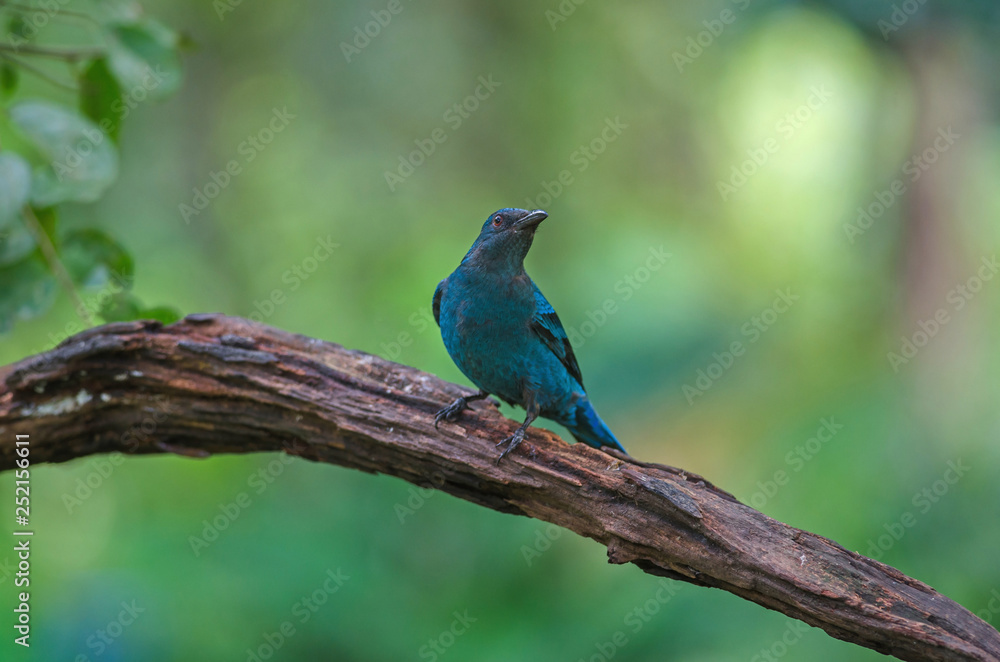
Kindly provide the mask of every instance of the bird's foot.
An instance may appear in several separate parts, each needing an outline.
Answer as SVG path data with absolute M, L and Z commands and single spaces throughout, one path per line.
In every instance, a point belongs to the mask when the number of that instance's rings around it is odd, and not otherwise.
M 453 421 L 458 417 L 467 406 L 467 399 L 464 397 L 459 398 L 450 405 L 437 412 L 434 423 L 436 430 L 441 420 Z
M 496 444 L 497 448 L 507 443 L 507 446 L 500 455 L 497 461 L 497 465 L 499 465 L 501 460 L 518 446 L 524 439 L 525 435 L 525 431 L 523 428 L 519 428 L 513 435 Z

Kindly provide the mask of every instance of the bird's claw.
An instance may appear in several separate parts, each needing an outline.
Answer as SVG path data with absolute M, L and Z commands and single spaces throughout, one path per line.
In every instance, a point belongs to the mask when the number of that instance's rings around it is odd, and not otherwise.
M 525 434 L 524 429 L 518 429 L 513 435 L 496 444 L 497 448 L 507 443 L 507 446 L 500 455 L 497 460 L 497 465 L 499 466 L 501 460 L 514 449 L 524 440 Z
M 465 398 L 459 398 L 450 405 L 438 411 L 435 417 L 434 425 L 437 430 L 440 422 L 443 420 L 453 421 L 466 408 L 467 404 Z

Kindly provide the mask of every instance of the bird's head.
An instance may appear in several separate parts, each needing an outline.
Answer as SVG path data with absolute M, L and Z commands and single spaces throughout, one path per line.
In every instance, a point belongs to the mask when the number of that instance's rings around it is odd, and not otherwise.
M 512 208 L 505 208 L 495 212 L 486 220 L 478 237 L 463 262 L 474 261 L 477 265 L 497 270 L 508 269 L 517 270 L 523 267 L 523 261 L 532 243 L 535 232 L 539 224 L 548 216 L 544 210 L 528 210 Z

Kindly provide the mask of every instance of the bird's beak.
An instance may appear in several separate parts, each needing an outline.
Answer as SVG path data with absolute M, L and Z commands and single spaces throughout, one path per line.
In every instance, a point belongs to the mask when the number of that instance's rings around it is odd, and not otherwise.
M 544 211 L 539 209 L 531 211 L 515 223 L 513 227 L 518 231 L 529 229 L 535 229 L 541 222 L 547 218 L 547 213 Z

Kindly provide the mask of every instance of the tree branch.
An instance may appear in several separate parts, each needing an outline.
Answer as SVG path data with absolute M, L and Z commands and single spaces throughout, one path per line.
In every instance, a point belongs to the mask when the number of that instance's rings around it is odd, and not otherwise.
M 567 445 L 550 432 L 533 428 L 524 444 L 497 467 L 495 443 L 518 427 L 485 403 L 436 431 L 432 416 L 442 406 L 468 391 L 423 372 L 363 353 L 234 318 L 198 314 L 166 328 L 155 322 L 120 323 L 94 328 L 73 337 L 53 350 L 0 369 L 0 470 L 15 466 L 14 434 L 31 434 L 31 462 L 59 462 L 105 452 L 208 454 L 282 450 L 315 461 L 397 476 L 418 485 L 436 488 L 484 506 L 557 524 L 607 545 L 610 563 L 633 563 L 649 573 L 727 591 L 825 630 L 832 636 L 907 660 L 1000 660 L 1000 634 L 963 607 L 892 568 L 847 550 L 828 539 L 778 523 L 696 476 L 674 468 L 615 458 L 581 444 Z

